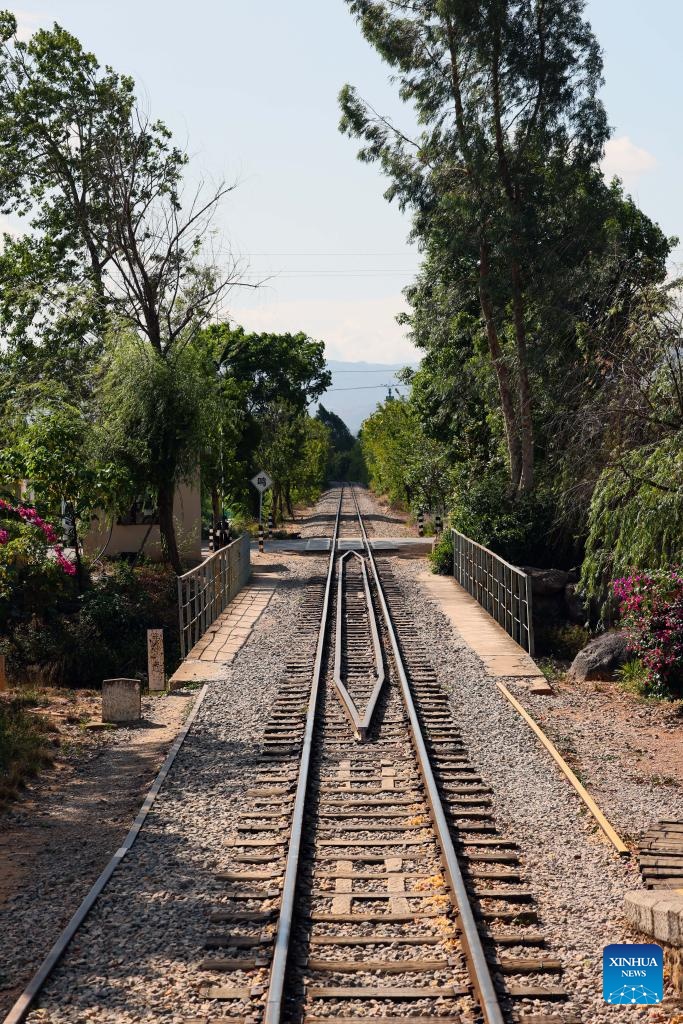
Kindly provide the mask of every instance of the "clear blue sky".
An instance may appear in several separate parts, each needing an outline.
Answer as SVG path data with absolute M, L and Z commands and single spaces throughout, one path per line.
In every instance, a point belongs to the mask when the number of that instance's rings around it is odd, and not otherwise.
M 75 35 L 104 62 L 134 76 L 150 112 L 166 121 L 191 152 L 197 172 L 211 179 L 236 178 L 241 183 L 226 205 L 221 228 L 235 249 L 249 258 L 251 273 L 277 275 L 259 293 L 233 292 L 231 313 L 249 328 L 300 329 L 326 340 L 330 358 L 394 362 L 411 357 L 412 351 L 393 319 L 402 306 L 401 290 L 409 281 L 418 259 L 406 242 L 407 220 L 381 197 L 385 186 L 377 168 L 357 163 L 354 143 L 337 132 L 337 92 L 349 80 L 377 107 L 399 119 L 404 116 L 378 56 L 366 45 L 342 0 L 193 0 L 38 0 L 6 5 L 16 12 L 24 32 L 56 20 Z M 679 112 L 683 104 L 683 84 L 680 73 L 680 41 L 683 37 L 683 4 L 678 0 L 589 0 L 587 12 L 605 52 L 607 83 L 603 94 L 615 135 L 608 158 L 609 170 L 620 173 L 645 210 L 670 234 L 683 234 L 682 159 Z

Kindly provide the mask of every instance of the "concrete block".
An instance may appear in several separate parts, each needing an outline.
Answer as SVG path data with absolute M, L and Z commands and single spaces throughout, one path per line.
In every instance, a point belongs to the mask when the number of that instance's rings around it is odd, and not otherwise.
M 117 679 L 104 680 L 102 687 L 102 722 L 128 722 L 139 721 L 141 717 L 141 684 L 139 680 L 121 678 Z
M 674 890 L 655 890 L 651 891 L 637 890 L 625 894 L 624 909 L 626 919 L 634 928 L 662 942 L 679 947 L 683 946 L 683 888 Z
M 164 647 L 163 644 L 163 629 L 149 629 L 147 633 L 148 661 L 148 686 L 150 691 L 160 691 L 165 689 Z

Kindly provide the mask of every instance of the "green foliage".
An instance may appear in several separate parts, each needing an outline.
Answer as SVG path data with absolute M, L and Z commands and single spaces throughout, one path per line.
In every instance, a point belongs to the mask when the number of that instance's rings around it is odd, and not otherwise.
M 552 493 L 540 487 L 530 494 L 511 496 L 504 467 L 494 464 L 484 473 L 477 473 L 476 467 L 468 467 L 469 471 L 455 471 L 455 486 L 450 503 L 451 522 L 455 528 L 477 542 L 494 550 L 507 560 L 515 564 L 556 565 L 562 556 L 557 544 L 551 544 L 554 506 Z
M 342 419 L 334 413 L 328 410 L 320 403 L 315 417 L 328 429 L 330 438 L 330 456 L 328 461 L 327 476 L 327 481 L 348 481 L 367 484 L 368 476 L 362 449 L 358 438 L 354 437 Z
M 58 685 L 82 687 L 100 687 L 102 679 L 118 675 L 142 676 L 146 670 L 146 631 L 150 628 L 164 628 L 166 667 L 172 672 L 179 659 L 177 632 L 177 600 L 175 575 L 162 566 L 142 566 L 134 569 L 125 563 L 115 563 L 110 570 L 93 582 L 77 600 L 65 601 L 54 596 L 51 604 L 43 609 L 40 620 L 25 618 L 14 627 L 11 646 L 6 647 L 13 673 L 20 679 L 29 667 L 40 670 L 46 682 Z
M 100 389 L 101 421 L 99 441 L 102 452 L 109 451 L 126 469 L 138 491 L 150 485 L 158 490 L 168 482 L 176 483 L 190 479 L 196 471 L 203 445 L 204 431 L 214 409 L 215 393 L 202 355 L 190 345 L 164 357 L 132 337 L 124 338 L 115 343 Z
M 634 693 L 640 696 L 648 696 L 648 675 L 644 666 L 639 659 L 632 659 L 616 670 L 616 675 L 624 689 L 628 692 Z
M 453 575 L 454 567 L 454 557 L 453 540 L 450 529 L 446 529 L 428 556 L 429 560 L 431 564 L 433 573 L 441 575 Z
M 605 469 L 599 479 L 591 501 L 588 524 L 589 530 L 580 585 L 589 596 L 605 604 L 611 579 L 625 574 L 633 567 L 640 569 L 660 569 L 681 555 L 683 534 L 683 434 L 675 433 L 661 443 L 626 453 L 616 464 Z
M 416 512 L 421 509 L 437 511 L 443 508 L 449 486 L 448 469 L 446 459 L 447 451 L 443 445 L 425 434 L 412 403 L 404 398 L 386 400 L 363 423 L 360 434 L 361 445 L 367 466 L 371 485 L 376 492 L 387 496 L 391 502 Z

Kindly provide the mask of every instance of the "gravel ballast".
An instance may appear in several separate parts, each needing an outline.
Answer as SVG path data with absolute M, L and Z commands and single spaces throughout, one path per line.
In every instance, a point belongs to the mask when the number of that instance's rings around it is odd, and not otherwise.
M 192 728 L 133 849 L 120 866 L 27 1019 L 34 1024 L 76 1024 L 85 1021 L 112 1024 L 177 1024 L 215 1012 L 198 994 L 209 910 L 220 895 L 221 885 L 212 876 L 227 861 L 224 843 L 244 802 L 265 725 L 295 637 L 297 611 L 308 578 L 325 570 L 325 558 L 277 555 L 277 562 L 286 570 L 267 609 L 232 664 L 219 666 Z M 557 1012 L 583 1022 L 664 1020 L 650 1007 L 608 1007 L 602 999 L 602 949 L 610 942 L 639 941 L 626 927 L 622 911 L 624 891 L 641 886 L 637 868 L 614 853 L 545 750 L 499 692 L 485 667 L 418 583 L 426 561 L 393 558 L 390 565 L 416 623 L 432 652 L 433 667 L 451 696 L 453 711 L 472 760 L 494 791 L 494 809 L 500 834 L 519 842 L 549 953 L 564 961 L 563 984 L 571 997 Z M 611 778 L 616 817 L 609 806 L 602 807 L 617 827 L 627 820 L 636 787 L 620 789 L 618 778 Z M 651 792 L 642 786 L 637 810 L 651 821 L 670 806 L 667 793 L 650 803 Z M 328 493 L 305 529 L 312 535 L 324 535 L 334 501 Z M 59 896 L 54 893 L 37 904 L 32 928 L 37 930 Z M 405 525 L 379 520 L 384 537 L 414 532 Z M 360 493 L 361 510 L 384 516 L 369 493 Z
M 416 579 L 425 568 L 424 561 L 392 560 L 392 569 L 416 624 L 433 643 L 433 664 L 439 678 L 451 695 L 452 705 L 471 758 L 494 789 L 494 810 L 500 834 L 517 841 L 523 854 L 529 884 L 539 908 L 539 927 L 547 939 L 549 948 L 564 964 L 563 984 L 571 998 L 562 1005 L 562 1014 L 573 1012 L 581 1022 L 655 1020 L 656 1009 L 647 1006 L 619 1007 L 618 1011 L 604 1003 L 602 992 L 602 951 L 607 944 L 645 940 L 628 931 L 623 915 L 624 892 L 641 886 L 637 865 L 631 861 L 623 861 L 607 844 L 597 826 L 545 750 L 498 690 L 477 655 L 467 646 Z M 639 792 L 639 805 L 647 805 L 649 792 Z M 625 805 L 633 796 L 628 789 L 623 796 Z M 645 819 L 655 818 L 657 811 L 653 806 Z M 610 817 L 612 807 L 602 807 Z
M 88 1021 L 128 1024 L 134 1022 L 176 1024 L 207 1009 L 198 994 L 209 910 L 223 888 L 212 876 L 226 860 L 224 840 L 230 833 L 237 810 L 241 809 L 272 702 L 290 652 L 299 603 L 308 577 L 324 566 L 318 558 L 287 558 L 278 554 L 278 563 L 287 570 L 251 637 L 231 665 L 216 666 L 221 677 L 211 683 L 196 719 L 134 847 L 121 864 L 42 993 L 37 1006 L 27 1019 L 35 1024 L 71 1024 Z

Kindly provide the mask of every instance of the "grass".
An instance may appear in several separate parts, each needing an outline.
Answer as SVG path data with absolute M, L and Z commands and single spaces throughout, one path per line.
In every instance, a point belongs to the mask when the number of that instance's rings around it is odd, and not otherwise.
M 26 693 L 20 696 L 0 703 L 0 804 L 16 795 L 18 790 L 25 780 L 36 775 L 40 769 L 53 761 L 52 744 L 49 725 L 26 709 L 39 704 L 37 700 L 32 704 L 26 700 Z

